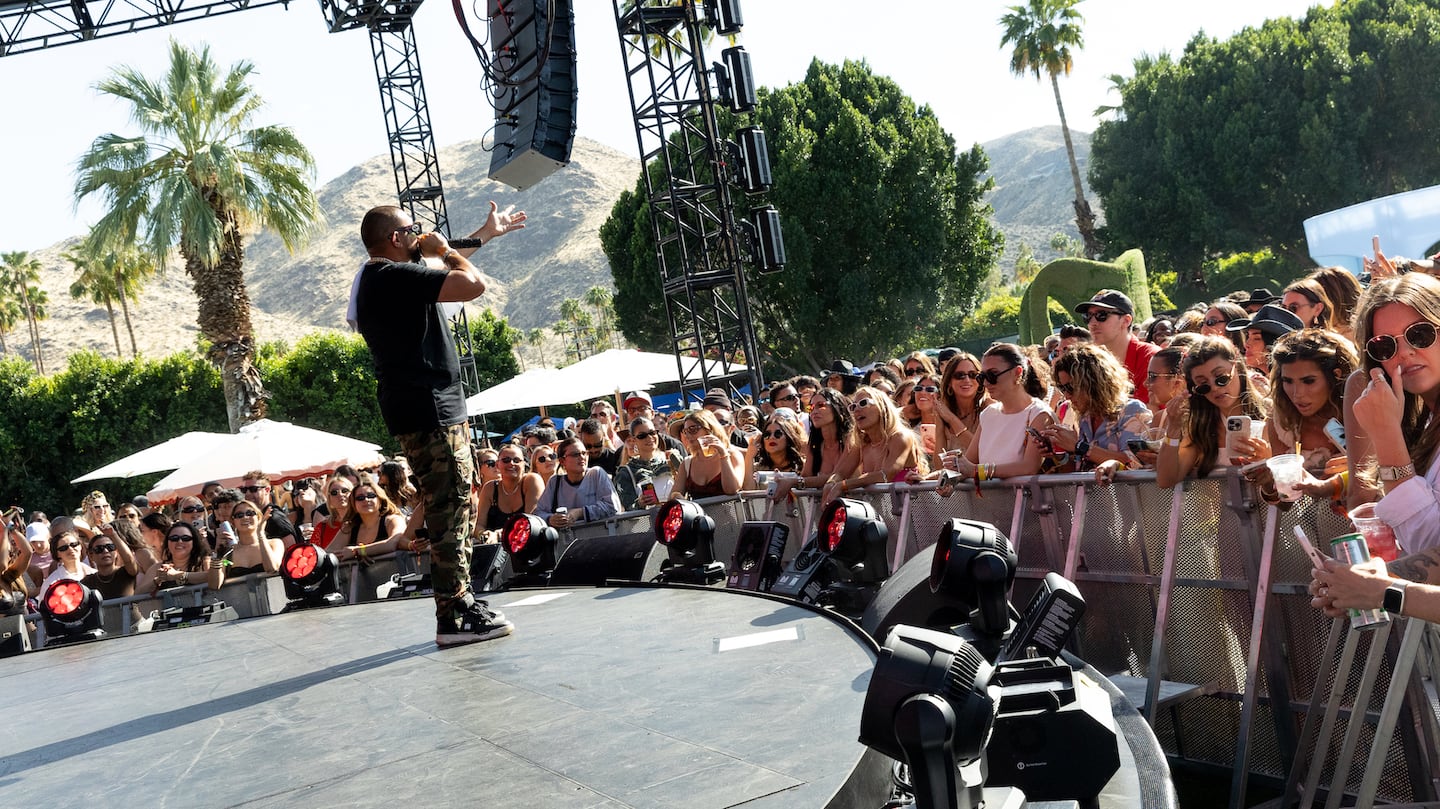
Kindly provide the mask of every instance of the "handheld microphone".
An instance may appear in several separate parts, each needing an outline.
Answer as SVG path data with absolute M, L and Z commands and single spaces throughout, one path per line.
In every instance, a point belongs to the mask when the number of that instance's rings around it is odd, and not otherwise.
M 478 238 L 456 238 L 447 240 L 449 247 L 455 249 L 461 249 L 478 248 L 482 246 L 484 242 Z

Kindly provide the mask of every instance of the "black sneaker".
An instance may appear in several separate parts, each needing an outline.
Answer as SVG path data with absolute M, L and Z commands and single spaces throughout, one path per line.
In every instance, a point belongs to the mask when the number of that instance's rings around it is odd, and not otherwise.
M 468 607 L 457 612 L 454 617 L 437 619 L 436 645 L 442 647 L 460 645 L 493 639 L 511 634 L 514 627 L 500 611 L 491 609 L 486 602 L 477 600 Z

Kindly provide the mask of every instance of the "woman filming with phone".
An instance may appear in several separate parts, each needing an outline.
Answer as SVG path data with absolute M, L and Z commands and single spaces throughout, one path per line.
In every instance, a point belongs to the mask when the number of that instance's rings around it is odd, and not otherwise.
M 1188 391 L 1176 396 L 1166 407 L 1166 438 L 1160 448 L 1156 468 L 1156 484 L 1163 488 L 1171 488 L 1192 473 L 1202 477 L 1219 466 L 1230 466 L 1270 457 L 1269 442 L 1250 436 L 1250 425 L 1266 417 L 1266 402 L 1252 391 L 1249 379 L 1233 342 L 1222 337 L 1204 336 L 1193 343 L 1181 365 Z M 1244 425 L 1246 430 L 1228 431 L 1227 424 Z
M 1054 365 L 1056 386 L 1067 397 L 1078 418 L 1078 432 L 1057 424 L 1041 432 L 1052 445 L 1063 451 L 1057 460 L 1079 472 L 1096 470 L 1098 482 L 1109 482 L 1115 473 L 1138 463 L 1128 448 L 1131 442 L 1143 442 L 1151 419 L 1150 409 L 1132 395 L 1133 385 L 1124 366 L 1104 347 L 1091 343 L 1082 343 L 1059 355 Z
M 1295 489 L 1312 496 L 1338 499 L 1345 494 L 1348 478 L 1344 448 L 1335 439 L 1326 426 L 1342 418 L 1343 396 L 1346 379 L 1359 362 L 1349 342 L 1334 332 L 1321 329 L 1305 329 L 1284 335 L 1273 346 L 1271 356 L 1272 417 L 1264 431 L 1273 455 L 1296 453 L 1301 455 L 1308 477 Z M 1262 494 L 1269 494 L 1269 487 L 1262 486 Z

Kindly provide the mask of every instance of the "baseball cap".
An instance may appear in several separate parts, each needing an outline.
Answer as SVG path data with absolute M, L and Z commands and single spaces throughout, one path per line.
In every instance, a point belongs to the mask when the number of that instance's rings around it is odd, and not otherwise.
M 1097 292 L 1089 301 L 1083 302 L 1075 307 L 1074 311 L 1078 314 L 1085 315 L 1091 308 L 1102 308 L 1112 310 L 1124 315 L 1134 315 L 1134 307 L 1130 298 L 1120 291 L 1107 289 Z
M 647 407 L 652 407 L 653 403 L 651 397 L 645 391 L 636 391 L 627 395 L 622 403 L 622 407 L 629 409 L 634 404 L 642 404 Z

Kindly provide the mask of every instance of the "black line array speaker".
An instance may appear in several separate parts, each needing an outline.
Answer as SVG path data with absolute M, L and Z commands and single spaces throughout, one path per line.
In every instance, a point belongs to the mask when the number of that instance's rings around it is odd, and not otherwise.
M 576 83 L 575 24 L 572 0 L 515 0 L 509 3 L 490 0 L 492 67 L 499 80 L 494 86 L 495 125 L 489 177 L 518 189 L 529 188 L 569 162 L 576 129 L 576 106 L 579 92 Z
M 656 541 L 653 532 L 580 539 L 572 542 L 559 559 L 549 582 L 550 586 L 601 585 L 608 580 L 648 582 L 659 573 L 661 563 L 667 559 L 667 551 Z

